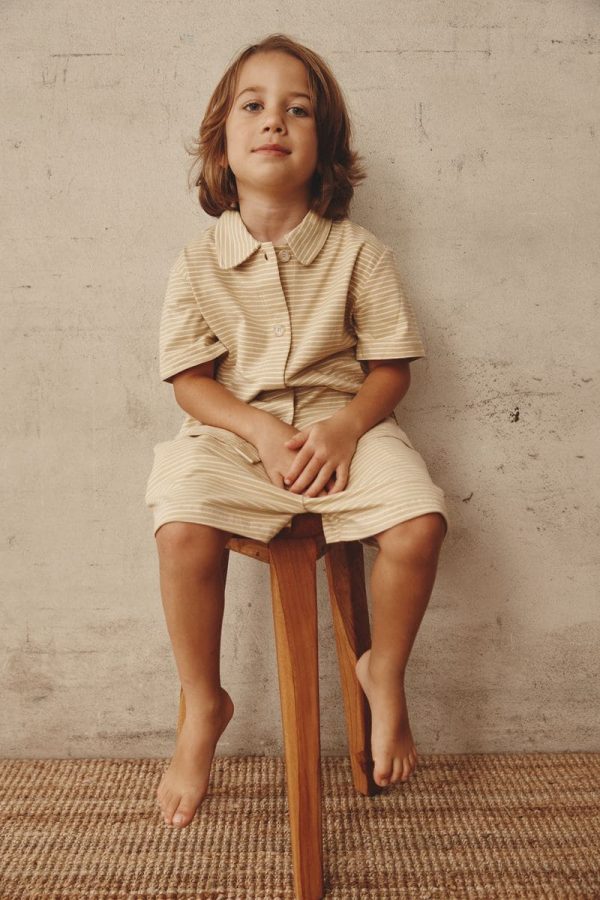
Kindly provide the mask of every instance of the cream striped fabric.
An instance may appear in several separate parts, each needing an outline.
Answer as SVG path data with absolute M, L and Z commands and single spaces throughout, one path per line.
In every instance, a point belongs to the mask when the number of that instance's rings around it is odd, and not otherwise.
M 412 307 L 403 293 L 392 250 L 364 228 L 346 219 L 335 223 L 310 211 L 287 236 L 284 246 L 254 239 L 237 211 L 227 211 L 181 251 L 170 272 L 160 325 L 159 366 L 161 380 L 169 382 L 176 373 L 212 359 L 216 360 L 215 378 L 242 400 L 267 411 L 299 429 L 336 412 L 358 392 L 368 372 L 364 360 L 425 357 L 425 349 Z M 293 493 L 272 483 L 253 444 L 229 430 L 201 422 L 187 415 L 176 437 L 156 445 L 145 498 L 154 515 L 154 532 L 168 521 L 196 522 L 268 542 L 300 512 L 320 512 L 326 541 L 358 540 L 376 546 L 375 534 L 395 524 L 429 512 L 439 512 L 449 524 L 444 491 L 432 481 L 424 461 L 393 413 L 361 436 L 352 459 L 347 486 L 339 493 L 315 498 Z
M 159 349 L 160 379 L 169 382 L 175 373 L 215 358 L 215 378 L 241 399 L 292 423 L 295 415 L 304 419 L 305 410 L 314 419 L 333 404 L 344 405 L 359 391 L 367 371 L 360 360 L 425 357 L 426 352 L 413 309 L 403 292 L 392 250 L 364 228 L 346 219 L 336 223 L 309 210 L 301 222 L 286 235 L 286 246 L 257 241 L 247 229 L 238 211 L 229 210 L 181 251 L 170 273 L 160 326 Z M 187 415 L 179 434 L 192 433 L 199 421 Z

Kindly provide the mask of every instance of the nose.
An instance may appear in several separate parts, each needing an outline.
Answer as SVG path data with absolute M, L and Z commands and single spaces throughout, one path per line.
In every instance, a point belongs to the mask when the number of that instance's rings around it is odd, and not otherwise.
M 265 112 L 263 127 L 263 131 L 266 128 L 275 130 L 276 131 L 281 131 L 285 129 L 284 121 L 281 113 L 275 110 Z

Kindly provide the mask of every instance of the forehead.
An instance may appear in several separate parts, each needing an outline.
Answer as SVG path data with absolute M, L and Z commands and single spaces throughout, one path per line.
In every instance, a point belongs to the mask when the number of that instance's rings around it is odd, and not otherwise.
M 267 52 L 254 54 L 243 63 L 239 71 L 236 88 L 238 92 L 246 87 L 261 85 L 265 87 L 285 85 L 291 90 L 302 89 L 308 92 L 308 78 L 305 65 L 300 59 L 280 51 Z

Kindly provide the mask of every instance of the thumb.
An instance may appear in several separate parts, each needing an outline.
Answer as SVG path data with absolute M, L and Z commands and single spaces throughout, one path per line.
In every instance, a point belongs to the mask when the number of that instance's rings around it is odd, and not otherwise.
M 286 446 L 292 444 L 303 443 L 306 437 L 303 433 L 299 432 L 284 442 Z

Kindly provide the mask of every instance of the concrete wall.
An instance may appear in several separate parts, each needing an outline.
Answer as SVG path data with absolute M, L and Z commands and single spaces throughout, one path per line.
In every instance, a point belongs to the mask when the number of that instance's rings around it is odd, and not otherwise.
M 3 203 L 1 616 L 2 756 L 169 756 L 173 747 L 179 686 L 162 610 L 151 518 L 143 498 L 154 443 L 174 435 L 183 415 L 157 371 L 157 330 L 167 271 L 183 244 L 211 222 L 187 191 L 185 142 L 195 133 L 211 90 L 234 54 L 248 42 L 280 29 L 315 48 L 329 60 L 349 99 L 358 149 L 368 158 L 370 177 L 356 192 L 352 216 L 394 247 L 427 343 L 429 358 L 412 365 L 413 382 L 401 405 L 402 421 L 448 498 L 454 531 L 443 548 L 436 584 L 410 659 L 406 690 L 416 747 L 423 752 L 598 750 L 598 248 L 600 241 L 598 208 L 600 7 L 591 0 L 531 0 L 525 3 L 397 2 L 222 3 L 188 2 L 31 3 L 2 7 Z M 283 752 L 268 576 L 262 564 L 232 554 L 223 633 L 222 674 L 237 711 L 219 746 L 219 754 Z M 345 753 L 344 725 L 324 574 L 320 564 L 322 747 L 324 753 Z M 369 572 L 377 550 L 364 549 Z

